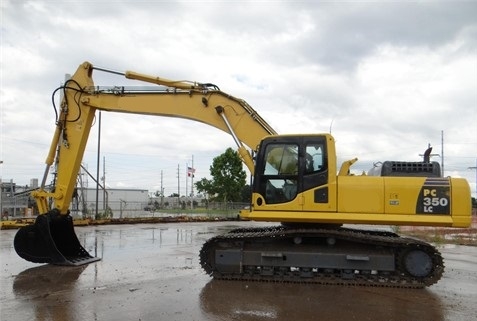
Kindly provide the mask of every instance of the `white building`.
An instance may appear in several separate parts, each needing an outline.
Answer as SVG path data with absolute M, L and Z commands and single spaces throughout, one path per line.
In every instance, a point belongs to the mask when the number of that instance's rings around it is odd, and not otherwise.
M 104 191 L 100 188 L 98 191 L 94 188 L 84 188 L 79 190 L 78 188 L 77 197 L 74 197 L 71 206 L 71 212 L 74 217 L 95 217 L 96 213 L 96 205 L 98 214 L 103 215 L 111 210 L 113 218 L 132 217 L 138 217 L 148 214 L 147 208 L 149 201 L 148 190 L 138 189 L 119 189 L 109 188 Z M 98 201 L 96 204 L 96 198 Z

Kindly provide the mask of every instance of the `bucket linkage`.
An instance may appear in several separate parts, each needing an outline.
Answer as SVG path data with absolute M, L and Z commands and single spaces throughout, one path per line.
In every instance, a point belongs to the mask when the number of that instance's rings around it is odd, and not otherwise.
M 34 224 L 20 228 L 15 236 L 14 243 L 14 247 L 18 255 L 28 261 L 36 263 L 49 263 L 59 265 L 66 265 L 77 266 L 94 262 L 100 260 L 100 258 L 91 256 L 81 245 L 74 231 L 73 220 L 69 214 L 63 216 L 58 210 L 54 209 L 45 214 L 38 215 Z

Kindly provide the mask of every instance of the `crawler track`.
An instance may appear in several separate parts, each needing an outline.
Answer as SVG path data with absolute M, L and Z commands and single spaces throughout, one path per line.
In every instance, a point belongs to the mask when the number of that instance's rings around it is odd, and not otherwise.
M 266 228 L 236 229 L 226 234 L 214 237 L 206 242 L 200 252 L 201 265 L 208 274 L 217 279 L 252 281 L 308 283 L 411 288 L 422 288 L 434 284 L 441 278 L 444 268 L 442 257 L 434 247 L 422 241 L 411 238 L 404 238 L 390 232 L 370 231 L 340 228 L 336 229 L 305 228 L 301 229 L 278 226 Z

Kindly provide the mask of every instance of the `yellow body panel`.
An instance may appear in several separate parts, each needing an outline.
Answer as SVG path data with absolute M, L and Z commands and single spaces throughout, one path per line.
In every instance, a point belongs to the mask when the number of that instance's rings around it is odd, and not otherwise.
M 261 221 L 349 224 L 370 224 L 426 226 L 468 227 L 471 223 L 471 210 L 470 189 L 466 180 L 458 178 L 395 177 L 351 176 L 337 176 L 334 183 L 317 188 L 329 188 L 329 195 L 328 203 L 314 203 L 314 190 L 305 191 L 290 202 L 278 204 L 267 204 L 257 205 L 257 200 L 262 196 L 254 193 L 252 211 L 244 210 L 241 214 L 242 218 Z M 449 213 L 433 213 L 438 210 L 432 204 L 437 203 L 443 203 L 450 202 Z M 434 189 L 446 187 L 446 199 L 439 198 Z M 424 195 L 421 199 L 419 195 Z
M 454 220 L 449 216 L 432 215 L 427 216 L 412 214 L 414 215 L 407 215 L 389 214 L 389 215 L 365 213 L 348 213 L 326 212 L 303 212 L 281 211 L 270 211 L 254 210 L 250 212 L 249 210 L 244 210 L 240 213 L 242 218 L 257 221 L 288 222 L 314 223 L 333 224 L 359 224 L 382 225 L 397 225 L 420 226 L 464 227 L 468 227 L 470 223 L 466 220 L 462 221 Z
M 461 178 L 453 178 L 452 180 L 451 199 L 454 200 L 451 204 L 452 217 L 454 222 L 453 226 L 462 227 L 470 227 L 472 220 L 472 211 L 471 194 L 470 187 L 468 183 L 465 179 Z
M 360 176 L 338 176 L 338 188 L 337 192 L 338 198 L 338 204 L 337 211 L 340 213 L 384 213 L 384 177 Z
M 328 190 L 333 192 L 329 194 L 328 201 L 327 203 L 316 203 L 312 200 L 314 200 L 314 190 L 310 190 L 303 192 L 303 205 L 301 208 L 302 211 L 307 212 L 311 211 L 316 212 L 336 212 L 338 199 L 337 198 L 336 188 L 336 183 L 331 183 L 333 184 L 328 184 L 321 187 L 325 189 L 328 188 Z

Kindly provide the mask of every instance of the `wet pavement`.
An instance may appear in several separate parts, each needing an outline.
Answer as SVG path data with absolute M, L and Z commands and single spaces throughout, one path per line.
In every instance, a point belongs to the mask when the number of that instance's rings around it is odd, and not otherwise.
M 26 320 L 136 320 L 343 320 L 477 320 L 477 247 L 449 246 L 440 247 L 446 266 L 445 274 L 439 283 L 423 290 L 362 287 L 348 287 L 315 285 L 217 281 L 213 280 L 202 271 L 199 264 L 198 254 L 204 240 L 237 227 L 264 225 L 263 223 L 241 222 L 192 223 L 120 225 L 77 227 L 76 232 L 81 243 L 91 254 L 101 257 L 101 261 L 80 267 L 67 267 L 32 264 L 18 257 L 12 246 L 15 230 L 0 230 L 1 290 L 0 320 Z

